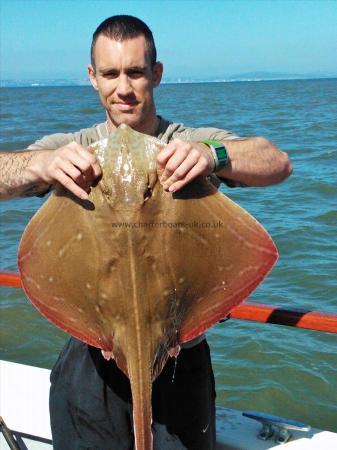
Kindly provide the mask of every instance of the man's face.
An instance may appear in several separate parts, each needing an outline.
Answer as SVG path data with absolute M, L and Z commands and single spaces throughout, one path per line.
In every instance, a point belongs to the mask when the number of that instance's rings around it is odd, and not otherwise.
M 96 42 L 94 55 L 95 63 L 95 71 L 91 65 L 88 69 L 90 79 L 94 87 L 98 90 L 101 102 L 107 112 L 110 126 L 114 128 L 124 123 L 139 131 L 148 132 L 156 119 L 153 95 L 153 88 L 160 84 L 162 72 L 162 65 L 158 62 L 152 69 L 144 37 L 142 36 L 118 42 L 100 34 Z

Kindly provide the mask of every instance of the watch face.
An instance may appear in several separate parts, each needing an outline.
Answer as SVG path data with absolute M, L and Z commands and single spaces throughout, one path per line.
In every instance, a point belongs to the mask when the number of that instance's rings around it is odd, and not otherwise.
M 228 161 L 228 155 L 226 150 L 223 144 L 221 144 L 214 148 L 214 149 L 216 153 L 218 161 L 217 162 L 216 166 L 216 170 L 219 170 L 227 165 Z
M 227 161 L 228 157 L 227 152 L 223 145 L 220 147 L 216 148 L 217 155 L 220 163 L 221 160 L 222 161 Z

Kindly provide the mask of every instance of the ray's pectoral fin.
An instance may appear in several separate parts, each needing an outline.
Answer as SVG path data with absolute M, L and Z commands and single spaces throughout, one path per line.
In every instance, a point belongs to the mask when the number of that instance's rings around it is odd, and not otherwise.
M 255 219 L 239 206 L 219 192 L 211 194 L 207 193 L 204 197 L 201 193 L 198 199 L 190 199 L 189 222 L 195 225 L 186 232 L 177 231 L 174 237 L 175 244 L 180 250 L 178 257 L 175 262 L 180 278 L 184 280 L 182 286 L 186 291 L 186 309 L 180 331 L 180 343 L 188 341 L 201 334 L 211 326 L 226 316 L 232 309 L 249 296 L 252 291 L 260 284 L 273 267 L 278 257 L 278 253 L 274 243 L 267 232 Z M 201 183 L 199 189 L 204 189 Z

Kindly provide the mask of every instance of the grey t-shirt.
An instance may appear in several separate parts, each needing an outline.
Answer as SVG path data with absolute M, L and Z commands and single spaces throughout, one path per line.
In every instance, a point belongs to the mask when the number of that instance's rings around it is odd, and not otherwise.
M 177 138 L 188 141 L 199 142 L 209 139 L 221 141 L 238 139 L 238 136 L 226 130 L 211 127 L 193 128 L 186 127 L 182 124 L 174 123 L 168 121 L 160 117 L 160 121 L 155 136 L 165 143 L 169 143 L 173 139 Z M 28 147 L 28 150 L 54 150 L 74 141 L 83 146 L 87 147 L 100 140 L 108 137 L 109 131 L 106 122 L 72 133 L 58 133 L 45 136 Z M 190 348 L 201 342 L 205 338 L 204 334 L 182 345 L 182 348 Z M 212 174 L 210 180 L 217 188 L 220 183 L 219 178 Z
M 160 122 L 155 134 L 156 137 L 166 143 L 170 142 L 172 139 L 177 138 L 184 140 L 189 140 L 195 142 L 200 142 L 207 139 L 212 139 L 221 141 L 238 139 L 238 136 L 226 130 L 211 127 L 191 128 L 186 127 L 182 124 L 174 123 L 168 121 L 160 117 Z M 58 133 L 45 136 L 28 147 L 29 150 L 38 150 L 47 149 L 51 150 L 59 148 L 73 141 L 86 147 L 101 139 L 108 137 L 109 133 L 107 123 L 106 122 L 72 133 Z

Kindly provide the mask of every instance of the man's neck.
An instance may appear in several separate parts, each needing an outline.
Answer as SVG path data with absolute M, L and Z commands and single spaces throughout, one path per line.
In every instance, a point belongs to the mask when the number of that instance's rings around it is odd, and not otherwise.
M 147 122 L 135 127 L 132 127 L 134 130 L 142 133 L 154 136 L 156 136 L 157 132 L 160 122 L 160 118 L 156 115 L 154 115 L 153 119 L 152 119 Z M 111 120 L 108 115 L 107 118 L 107 122 L 106 120 L 107 128 L 109 133 L 116 129 L 117 128 L 115 124 L 111 121 Z

